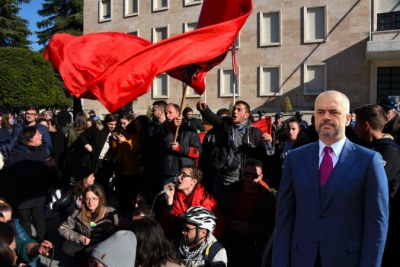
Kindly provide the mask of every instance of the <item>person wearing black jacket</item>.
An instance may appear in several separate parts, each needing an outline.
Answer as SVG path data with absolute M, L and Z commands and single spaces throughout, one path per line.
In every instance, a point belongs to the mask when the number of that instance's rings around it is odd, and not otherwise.
M 83 166 L 91 168 L 94 171 L 97 182 L 101 184 L 105 190 L 106 194 L 106 198 L 108 201 L 109 193 L 109 180 L 111 177 L 113 172 L 113 168 L 111 154 L 111 138 L 112 133 L 116 128 L 117 123 L 118 119 L 117 115 L 111 114 L 107 114 L 104 120 L 102 129 L 98 128 L 97 124 L 92 125 L 90 128 L 81 133 L 79 137 L 84 147 L 90 154 L 90 158 L 88 166 Z
M 365 105 L 358 108 L 353 112 L 356 114 L 356 134 L 365 142 L 365 146 L 380 153 L 384 161 L 384 166 L 388 181 L 389 199 L 389 225 L 386 244 L 382 261 L 381 267 L 392 266 L 398 257 L 397 253 L 400 237 L 400 231 L 399 227 L 400 223 L 400 195 L 398 192 L 400 185 L 400 146 L 395 143 L 391 135 L 382 133 L 386 122 L 385 111 L 380 105 Z
M 183 110 L 182 114 L 184 118 L 183 121 L 185 123 L 196 130 L 196 132 L 205 132 L 205 129 L 203 125 L 201 120 L 196 118 L 193 118 L 193 112 L 192 108 L 188 107 L 187 107 Z
M 42 136 L 35 126 L 29 126 L 21 129 L 18 138 L 18 143 L 13 146 L 8 159 L 10 188 L 11 197 L 14 201 L 15 214 L 24 229 L 31 239 L 32 235 L 31 226 L 31 217 L 35 224 L 37 234 L 36 238 L 40 242 L 45 239 L 46 227 L 44 212 L 44 207 L 46 192 L 46 185 L 45 181 L 50 169 L 55 166 L 55 162 L 49 156 L 42 145 Z
M 212 112 L 204 101 L 202 100 L 197 103 L 197 108 L 200 112 L 203 118 L 209 122 L 219 132 L 216 149 L 213 158 L 213 165 L 217 170 L 217 174 L 214 180 L 214 184 L 212 193 L 218 203 L 221 199 L 226 186 L 240 179 L 246 162 L 247 158 L 254 158 L 262 161 L 266 157 L 266 153 L 262 137 L 262 133 L 260 129 L 254 127 L 249 119 L 250 113 L 250 107 L 245 101 L 237 101 L 232 112 L 232 117 L 228 117 L 221 118 Z

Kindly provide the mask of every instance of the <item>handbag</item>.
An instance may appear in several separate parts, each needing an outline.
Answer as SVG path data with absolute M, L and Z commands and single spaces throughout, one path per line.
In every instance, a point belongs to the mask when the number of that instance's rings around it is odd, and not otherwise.
M 60 212 L 64 212 L 73 207 L 74 207 L 75 204 L 79 196 L 72 194 L 71 190 L 68 190 L 60 199 L 56 200 L 53 204 L 53 210 Z
M 123 156 L 125 151 L 125 149 L 124 147 L 121 158 L 120 159 L 116 159 L 116 157 L 114 158 L 113 165 L 114 171 L 117 173 L 123 172 L 125 168 L 123 160 Z

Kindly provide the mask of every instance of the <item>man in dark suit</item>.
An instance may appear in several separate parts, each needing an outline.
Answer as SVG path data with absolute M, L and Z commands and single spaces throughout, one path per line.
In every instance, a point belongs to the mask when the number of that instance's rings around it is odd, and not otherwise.
M 380 266 L 386 239 L 388 224 L 388 186 L 382 158 L 379 153 L 373 151 L 351 143 L 345 136 L 345 128 L 349 123 L 351 117 L 349 99 L 343 94 L 336 91 L 325 91 L 318 96 L 315 103 L 315 116 L 316 128 L 319 135 L 319 141 L 291 151 L 286 158 L 279 194 L 273 256 L 273 267 L 308 267 L 312 266 L 323 267 L 354 267 L 367 266 L 376 267 Z

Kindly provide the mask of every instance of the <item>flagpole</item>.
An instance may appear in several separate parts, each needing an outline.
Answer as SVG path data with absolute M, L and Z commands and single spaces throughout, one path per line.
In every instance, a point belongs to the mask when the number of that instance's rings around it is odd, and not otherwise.
M 236 52 L 236 47 L 235 42 L 234 42 L 231 47 L 232 64 L 233 80 L 233 105 L 235 105 L 236 99 L 236 90 L 237 76 L 238 68 L 237 70 Z
M 182 117 L 182 114 L 184 107 L 186 97 L 188 88 L 188 84 L 186 84 L 184 90 L 182 99 L 180 108 L 179 117 Z M 180 126 L 177 126 L 175 133 L 174 140 L 175 143 L 177 139 Z

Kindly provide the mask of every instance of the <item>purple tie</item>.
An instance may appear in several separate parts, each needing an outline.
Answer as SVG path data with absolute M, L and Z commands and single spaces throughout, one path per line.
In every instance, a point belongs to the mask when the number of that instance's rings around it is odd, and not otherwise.
M 333 162 L 331 152 L 332 152 L 332 148 L 327 146 L 325 146 L 323 150 L 324 151 L 324 155 L 321 163 L 319 173 L 321 186 L 322 185 L 323 187 L 326 182 L 333 169 Z

